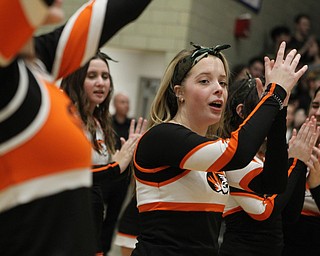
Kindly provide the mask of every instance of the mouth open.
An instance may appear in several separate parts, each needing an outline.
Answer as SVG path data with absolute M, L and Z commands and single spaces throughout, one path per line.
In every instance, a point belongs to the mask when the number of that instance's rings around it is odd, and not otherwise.
M 211 107 L 219 108 L 222 108 L 222 104 L 223 106 L 222 101 L 214 101 L 209 104 Z

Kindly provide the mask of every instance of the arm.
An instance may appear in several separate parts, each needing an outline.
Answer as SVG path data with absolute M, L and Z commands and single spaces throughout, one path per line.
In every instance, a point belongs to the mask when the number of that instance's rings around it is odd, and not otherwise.
M 286 108 L 284 108 L 277 115 L 275 120 L 272 125 L 267 138 L 267 144 L 263 169 L 263 171 L 250 182 L 249 187 L 251 190 L 261 194 L 272 194 L 281 193 L 285 191 L 288 176 L 287 171 L 288 170 L 287 165 L 288 153 L 287 149 L 286 136 Z
M 314 148 L 314 152 L 308 164 L 309 169 L 309 173 L 307 179 L 307 183 L 308 185 L 313 198 L 314 199 L 319 210 L 320 210 L 320 162 L 319 164 L 320 151 L 319 146 Z
M 251 192 L 233 188 L 231 190 L 231 195 L 236 202 L 240 205 L 242 209 L 248 213 L 251 218 L 258 220 L 263 220 L 276 218 L 283 210 L 290 198 L 292 198 L 292 202 L 291 207 L 288 207 L 285 212 L 290 212 L 290 218 L 295 219 L 300 214 L 302 207 L 304 198 L 306 170 L 306 165 L 303 163 L 309 161 L 313 146 L 318 136 L 318 132 L 316 132 L 316 121 L 313 117 L 310 121 L 306 121 L 301 128 L 298 134 L 293 136 L 289 144 L 289 156 L 295 156 L 295 158 L 290 158 L 289 162 L 288 175 L 289 173 L 288 185 L 284 193 L 271 195 L 267 195 L 255 194 Z M 232 173 L 228 174 L 229 176 L 236 175 Z M 275 174 L 274 179 L 278 178 Z M 297 157 L 302 160 L 303 161 L 298 160 Z M 241 179 L 239 183 L 241 184 Z
M 123 27 L 138 17 L 152 0 L 141 0 L 137 1 L 127 0 L 93 0 L 86 3 L 69 19 L 65 25 L 48 34 L 45 34 L 35 38 L 35 44 L 37 56 L 45 63 L 48 71 L 52 74 L 54 79 L 64 77 L 86 63 L 96 52 L 103 45 L 117 32 Z
M 1 18 L 0 31 L 1 42 L 0 51 L 0 66 L 6 66 L 15 58 L 17 54 L 32 36 L 34 32 L 43 22 L 47 16 L 49 12 L 49 8 L 53 1 L 46 1 L 38 0 L 32 1 L 33 6 L 31 8 L 31 1 L 26 2 L 17 0 L 3 0 L 0 4 L 0 14 Z
M 290 209 L 290 218 L 294 218 L 300 214 L 302 208 L 304 197 L 304 192 L 305 184 L 301 178 L 301 177 L 305 177 L 306 167 L 302 162 L 292 159 L 289 162 L 290 167 L 289 168 L 290 175 L 288 181 L 288 185 L 285 192 L 281 194 L 265 195 L 258 194 L 251 192 L 232 187 L 230 189 L 230 195 L 237 203 L 251 218 L 259 221 L 270 220 L 277 218 L 282 211 L 286 205 L 292 194 L 295 190 L 294 197 L 294 204 Z M 228 215 L 228 212 L 225 214 Z

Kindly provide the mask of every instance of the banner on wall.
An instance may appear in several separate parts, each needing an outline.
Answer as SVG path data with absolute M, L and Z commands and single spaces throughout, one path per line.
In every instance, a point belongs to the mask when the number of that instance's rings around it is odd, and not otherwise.
M 252 10 L 257 13 L 260 11 L 262 4 L 262 0 L 235 0 L 245 5 Z

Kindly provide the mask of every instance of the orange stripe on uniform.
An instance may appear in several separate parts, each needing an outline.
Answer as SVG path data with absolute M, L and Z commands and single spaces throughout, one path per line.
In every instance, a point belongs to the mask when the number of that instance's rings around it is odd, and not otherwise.
M 238 207 L 236 207 L 223 213 L 223 215 L 221 216 L 226 217 L 227 216 L 243 210 L 239 205 Z
M 108 170 L 109 168 L 113 168 L 119 164 L 116 162 L 112 163 L 111 163 L 105 166 L 104 166 L 97 168 L 92 168 L 92 172 L 99 172 Z
M 219 170 L 221 170 L 230 160 L 233 156 L 237 148 L 238 144 L 238 135 L 240 130 L 248 121 L 251 117 L 257 110 L 266 100 L 274 91 L 276 87 L 276 83 L 272 83 L 270 90 L 271 91 L 267 94 L 268 96 L 262 98 L 262 99 L 257 105 L 254 109 L 249 115 L 243 122 L 236 131 L 232 133 L 232 137 L 233 137 L 230 141 L 229 145 L 224 154 L 209 168 L 210 171 Z
M 191 170 L 185 170 L 184 172 L 168 180 L 161 182 L 157 182 L 147 181 L 139 179 L 136 175 L 134 175 L 135 179 L 139 181 L 141 183 L 154 187 L 159 187 L 167 185 L 176 181 L 191 172 L 189 171 Z
M 248 186 L 251 181 L 262 172 L 263 168 L 259 167 L 260 168 L 256 168 L 252 170 L 243 177 L 239 183 L 239 184 L 242 188 L 243 189 L 247 191 L 253 192 Z
M 213 172 L 221 170 L 232 158 L 233 157 L 238 146 L 238 133 L 235 133 L 233 137 L 235 138 L 231 140 L 230 140 L 225 152 L 208 168 L 208 172 L 209 171 Z
M 48 83 L 45 89 L 49 91 L 50 100 L 50 110 L 46 121 L 38 132 L 21 146 L 1 156 L 0 167 L 0 190 L 6 187 L 38 177 L 42 177 L 46 175 L 52 175 L 75 169 L 90 168 L 91 164 L 91 145 L 84 133 L 81 127 L 78 127 L 79 121 L 77 116 L 75 116 L 69 111 L 72 104 L 68 97 L 54 85 Z
M 150 203 L 138 206 L 139 212 L 143 212 L 159 210 L 174 211 L 194 211 L 219 212 L 223 212 L 225 205 L 218 204 L 200 203 L 191 203 L 183 202 L 179 203 L 175 202 L 156 202 L 154 203 Z
M 35 29 L 36 28 L 32 27 L 26 18 L 22 7 L 19 0 L 14 0 L 6 1 L 2 0 L 0 4 L 0 14 L 1 20 L 0 27 L 1 25 L 0 34 L 1 41 L 0 48 L 0 53 L 4 58 L 8 60 L 12 58 L 17 52 L 26 42 L 32 35 Z M 14 14 L 10 11 L 14 10 Z
M 290 175 L 297 163 L 298 159 L 296 158 L 294 158 L 293 162 L 288 171 L 288 177 Z
M 209 144 L 213 144 L 215 142 L 209 141 L 205 143 L 203 143 L 197 146 L 188 152 L 186 155 L 182 160 L 179 167 L 180 167 L 182 170 L 185 163 L 189 158 L 191 156 L 197 151 L 202 148 Z
M 70 33 L 67 44 L 66 44 L 62 58 L 61 65 L 58 73 L 58 77 L 64 77 L 68 74 L 80 67 L 85 51 L 87 45 L 87 41 L 90 25 L 90 21 L 92 13 L 92 6 L 94 2 L 93 2 L 85 8 L 79 15 L 76 20 Z

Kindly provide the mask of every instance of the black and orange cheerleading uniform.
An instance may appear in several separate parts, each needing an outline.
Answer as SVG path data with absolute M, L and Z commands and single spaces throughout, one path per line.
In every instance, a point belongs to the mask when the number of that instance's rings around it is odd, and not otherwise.
M 300 180 L 305 176 L 306 170 L 306 165 L 297 159 L 290 159 L 288 169 L 288 183 L 285 191 L 277 191 L 281 194 L 268 194 L 266 187 L 270 184 L 278 183 L 278 175 L 270 176 L 271 179 L 265 177 L 264 173 L 269 173 L 269 168 L 274 169 L 273 174 L 277 170 L 279 162 L 286 161 L 287 157 L 280 153 L 285 151 L 286 145 L 286 127 L 285 118 L 278 118 L 281 123 L 275 122 L 273 128 L 278 133 L 270 133 L 267 137 L 267 148 L 264 162 L 256 157 L 252 160 L 250 164 L 244 168 L 226 173 L 230 188 L 230 195 L 223 214 L 226 227 L 219 253 L 220 256 L 224 256 L 241 255 L 245 256 L 264 255 L 281 255 L 283 247 L 282 218 L 282 212 L 294 192 L 294 200 L 300 201 L 300 205 L 302 206 L 304 183 Z M 289 218 L 296 218 L 299 214 L 299 209 L 288 212 Z M 279 114 L 286 117 L 285 107 Z M 301 194 L 299 198 L 295 195 Z
M 320 251 L 320 246 L 319 242 L 320 232 L 320 186 L 310 189 L 305 185 L 303 193 L 304 197 L 303 206 L 301 212 L 297 221 L 293 221 L 290 219 L 283 218 L 284 248 L 282 256 L 309 255 L 319 255 Z M 288 212 L 292 210 L 290 208 L 299 209 L 299 202 L 292 199 L 287 207 L 289 208 Z
M 137 243 L 132 255 L 172 256 L 189 255 L 213 256 L 218 254 L 218 238 L 222 214 L 228 198 L 229 190 L 225 172 L 242 168 L 250 163 L 262 143 L 269 132 L 278 132 L 270 129 L 276 116 L 279 112 L 279 105 L 275 98 L 269 95 L 263 97 L 253 112 L 243 123 L 238 130 L 232 133 L 231 138 L 226 140 L 221 139 L 211 140 L 195 133 L 183 126 L 172 123 L 163 123 L 153 127 L 144 134 L 138 144 L 134 158 L 138 210 L 139 209 L 140 232 Z M 267 90 L 275 94 L 283 100 L 286 94 L 280 86 L 271 83 Z M 278 174 L 279 179 L 283 180 L 282 188 L 286 183 L 287 176 L 286 169 Z
M 303 162 L 296 159 L 290 159 L 288 173 L 289 177 L 287 187 L 284 193 L 271 195 L 265 194 L 258 194 L 239 188 L 242 181 L 249 178 L 258 169 L 253 169 L 245 174 L 236 186 L 235 181 L 230 187 L 230 196 L 226 205 L 224 213 L 224 218 L 226 227 L 219 253 L 220 256 L 230 256 L 234 255 L 245 256 L 264 255 L 268 256 L 270 255 L 281 256 L 283 247 L 282 218 L 287 218 L 296 219 L 300 213 L 298 209 L 288 212 L 288 216 L 282 216 L 282 212 L 295 190 L 300 190 L 304 187 L 303 183 L 298 186 L 297 184 L 300 177 L 304 175 L 306 171 L 306 167 Z M 300 201 L 301 205 L 303 199 L 300 195 L 300 198 L 294 197 L 295 200 Z M 232 176 L 233 172 L 228 172 L 227 177 Z M 251 163 L 246 169 L 247 169 L 253 166 Z
M 21 48 L 28 41 L 47 15 L 48 7 L 53 1 L 31 0 L 33 1 L 3 0 L 0 4 L 1 27 L 0 32 L 1 41 L 0 50 L 0 216 L 0 255 L 81 255 L 86 256 L 94 254 L 95 246 L 93 231 L 93 223 L 89 188 L 92 184 L 91 163 L 91 146 L 84 134 L 81 121 L 77 116 L 72 104 L 66 95 L 57 88 L 54 81 L 68 74 L 86 62 L 96 51 L 101 46 L 121 28 L 139 15 L 149 1 L 109 1 L 103 0 L 91 1 L 83 6 L 65 25 L 51 33 L 34 38 L 35 49 L 38 60 L 28 60 L 18 55 Z

